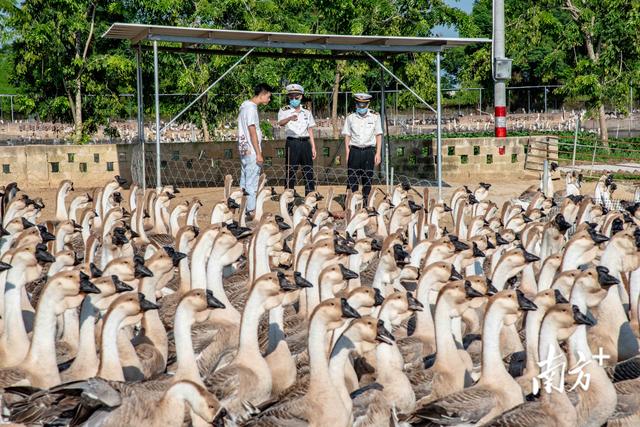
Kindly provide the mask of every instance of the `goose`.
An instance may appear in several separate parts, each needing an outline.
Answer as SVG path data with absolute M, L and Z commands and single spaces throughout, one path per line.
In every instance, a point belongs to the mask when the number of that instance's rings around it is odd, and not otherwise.
M 228 410 L 231 417 L 242 415 L 245 411 L 242 402 L 249 402 L 254 405 L 260 404 L 269 398 L 271 394 L 272 382 L 270 371 L 267 363 L 259 350 L 257 335 L 259 320 L 264 313 L 274 307 L 281 304 L 285 293 L 298 289 L 295 285 L 288 282 L 283 273 L 268 273 L 257 278 L 253 284 L 243 312 L 243 317 L 240 329 L 239 346 L 237 354 L 232 363 L 204 379 L 206 387 L 220 397 L 224 407 Z
M 183 415 L 187 408 L 209 424 L 213 423 L 218 415 L 223 415 L 219 401 L 203 387 L 191 381 L 185 380 L 173 383 L 164 393 L 138 393 L 123 400 L 120 406 L 110 411 L 96 411 L 86 422 L 87 426 L 103 426 L 142 425 L 155 427 L 166 426 L 173 426 L 177 427 L 183 425 Z
M 100 293 L 90 294 L 86 295 L 81 305 L 79 338 L 78 349 L 74 359 L 69 368 L 61 372 L 61 378 L 63 382 L 83 380 L 96 376 L 98 372 L 99 360 L 96 347 L 96 335 L 95 326 L 97 318 L 101 311 L 106 311 L 109 307 L 110 303 L 114 301 L 120 293 L 133 291 L 133 287 L 123 282 L 115 275 L 111 275 L 93 279 L 92 282 L 100 291 Z
M 82 293 L 100 293 L 99 289 L 94 286 L 83 273 L 76 271 L 59 273 L 51 278 L 45 287 L 36 314 L 31 345 L 25 359 L 16 366 L 0 369 L 0 387 L 6 387 L 12 385 L 30 385 L 35 387 L 46 388 L 59 384 L 61 380 L 56 361 L 55 342 L 55 317 L 61 314 L 66 309 L 80 305 L 83 297 Z
M 92 204 L 93 200 L 91 196 L 87 193 L 74 197 L 71 202 L 68 209 L 68 220 L 75 222 L 80 222 L 80 215 L 84 210 L 92 208 Z
M 575 408 L 563 390 L 557 391 L 556 387 L 561 387 L 563 364 L 559 368 L 554 365 L 549 368 L 548 378 L 549 384 L 540 390 L 541 396 L 537 402 L 528 402 L 516 407 L 485 424 L 492 426 L 526 426 L 547 425 L 570 426 L 579 425 Z M 593 320 L 586 316 L 575 306 L 568 304 L 558 304 L 549 309 L 542 322 L 540 333 L 540 349 L 539 354 L 540 360 L 552 360 L 555 355 L 561 352 L 557 341 L 564 341 L 574 333 L 577 325 L 593 325 Z
M 502 362 L 502 358 L 499 346 L 498 334 L 502 326 L 514 322 L 519 310 L 535 310 L 535 305 L 518 290 L 503 290 L 490 297 L 483 327 L 482 372 L 479 381 L 473 386 L 446 396 L 417 409 L 411 419 L 420 420 L 429 420 L 434 423 L 451 425 L 462 422 L 469 424 L 483 424 L 500 414 L 524 402 L 519 384 L 508 374 Z

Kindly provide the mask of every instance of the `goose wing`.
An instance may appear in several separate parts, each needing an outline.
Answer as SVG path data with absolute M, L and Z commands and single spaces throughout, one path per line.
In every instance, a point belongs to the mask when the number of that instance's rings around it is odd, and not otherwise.
M 606 368 L 607 373 L 611 379 L 615 382 L 630 380 L 640 377 L 640 356 L 636 356 L 618 363 L 614 367 L 610 367 Z
M 408 374 L 408 376 L 416 397 L 416 401 L 417 401 L 431 393 L 434 377 L 436 374 L 430 369 L 418 369 Z
M 14 367 L 12 368 L 8 368 L 0 369 L 0 389 L 14 385 L 26 379 L 28 374 L 26 371 L 18 367 Z
M 609 420 L 610 425 L 633 425 L 633 420 L 637 421 L 640 417 L 640 382 L 637 378 L 633 380 L 628 380 L 615 383 L 614 385 L 617 395 L 617 403 L 614 411 Z
M 497 403 L 495 394 L 490 390 L 479 387 L 474 387 L 448 395 L 416 410 L 413 417 L 417 420 L 428 420 L 440 425 L 456 425 L 462 423 L 476 423 L 489 412 Z
M 519 405 L 491 420 L 485 426 L 502 427 L 536 427 L 542 425 L 549 425 L 545 420 L 550 418 L 540 402 L 536 401 L 537 402 L 529 402 Z

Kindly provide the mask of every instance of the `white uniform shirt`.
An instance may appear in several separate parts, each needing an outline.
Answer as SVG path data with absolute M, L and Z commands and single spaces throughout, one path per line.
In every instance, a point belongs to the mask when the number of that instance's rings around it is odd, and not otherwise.
M 316 124 L 312 114 L 309 110 L 300 107 L 300 112 L 289 106 L 285 106 L 279 110 L 277 120 L 279 122 L 293 115 L 297 114 L 298 118 L 297 120 L 290 120 L 285 126 L 285 137 L 291 137 L 295 138 L 304 137 L 309 137 L 309 128 L 316 126 Z
M 255 126 L 259 145 L 261 148 L 262 134 L 259 122 L 258 110 L 258 106 L 249 99 L 241 104 L 238 119 L 238 149 L 241 156 L 247 156 L 256 154 L 250 139 L 249 126 L 253 125 Z
M 380 135 L 383 133 L 381 123 L 381 119 L 379 115 L 369 110 L 364 116 L 362 116 L 355 112 L 348 115 L 343 126 L 342 135 L 351 137 L 350 146 L 361 147 L 365 147 L 376 146 L 376 135 Z

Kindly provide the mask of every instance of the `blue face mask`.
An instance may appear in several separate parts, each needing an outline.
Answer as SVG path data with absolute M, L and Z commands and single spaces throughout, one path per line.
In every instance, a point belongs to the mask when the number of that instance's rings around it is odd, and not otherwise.
M 364 107 L 366 108 L 356 108 L 356 112 L 361 115 L 365 115 L 368 111 L 368 108 Z
M 297 108 L 301 104 L 301 100 L 299 99 L 290 99 L 289 101 L 289 105 L 293 108 Z

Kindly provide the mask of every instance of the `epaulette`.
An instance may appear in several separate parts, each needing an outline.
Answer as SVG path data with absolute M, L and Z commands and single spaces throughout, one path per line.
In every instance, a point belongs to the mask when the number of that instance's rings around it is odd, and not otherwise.
M 379 113 L 375 112 L 377 111 L 369 110 L 370 113 L 375 115 L 379 115 Z
M 283 111 L 285 111 L 290 109 L 292 108 L 288 105 L 286 106 L 284 106 L 280 109 Z

